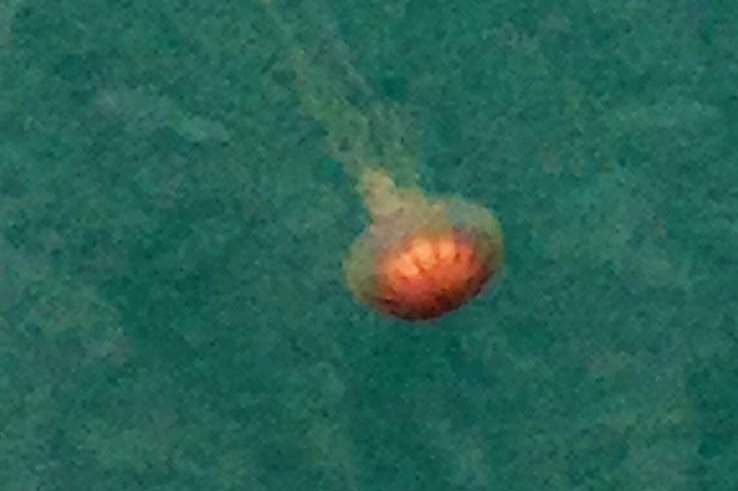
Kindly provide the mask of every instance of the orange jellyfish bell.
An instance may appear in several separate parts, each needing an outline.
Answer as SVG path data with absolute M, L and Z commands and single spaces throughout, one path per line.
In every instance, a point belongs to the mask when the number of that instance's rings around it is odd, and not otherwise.
M 500 270 L 503 256 L 502 234 L 498 223 L 488 210 L 456 198 L 429 200 L 418 190 L 397 188 L 387 174 L 373 169 L 362 177 L 361 188 L 373 222 L 355 242 L 345 264 L 348 285 L 358 300 L 386 314 L 406 320 L 432 320 L 455 310 L 476 296 Z

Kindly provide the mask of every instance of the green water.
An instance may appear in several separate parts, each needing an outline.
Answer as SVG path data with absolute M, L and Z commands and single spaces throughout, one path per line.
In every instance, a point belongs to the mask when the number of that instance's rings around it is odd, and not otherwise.
M 738 286 L 738 151 L 734 136 L 738 128 L 738 6 L 724 1 L 491 1 L 479 2 L 316 0 L 273 3 L 301 34 L 287 43 L 260 2 L 153 2 L 0 0 L 0 490 L 305 491 L 507 490 L 734 491 L 738 488 Z M 343 284 L 342 257 L 367 224 L 365 209 L 330 145 L 331 127 L 311 114 L 288 54 L 300 43 L 309 50 L 325 37 L 342 50 L 328 52 L 322 77 L 346 63 L 365 81 L 371 101 L 350 99 L 355 108 L 396 107 L 403 118 L 388 121 L 411 136 L 418 154 L 417 179 L 428 192 L 457 194 L 495 210 L 505 233 L 507 255 L 504 278 L 494 291 L 427 329 L 380 317 L 355 303 Z M 379 146 L 395 141 L 379 128 Z

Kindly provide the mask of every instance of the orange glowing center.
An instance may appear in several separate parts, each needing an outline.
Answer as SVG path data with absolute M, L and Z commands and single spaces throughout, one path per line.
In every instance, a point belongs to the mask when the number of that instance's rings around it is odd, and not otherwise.
M 477 253 L 474 241 L 457 232 L 448 232 L 434 236 L 417 236 L 409 240 L 400 247 L 384 255 L 379 261 L 378 292 L 384 307 L 388 312 L 410 319 L 426 319 L 439 316 L 460 306 L 478 293 L 484 285 L 490 274 L 489 269 L 483 259 Z

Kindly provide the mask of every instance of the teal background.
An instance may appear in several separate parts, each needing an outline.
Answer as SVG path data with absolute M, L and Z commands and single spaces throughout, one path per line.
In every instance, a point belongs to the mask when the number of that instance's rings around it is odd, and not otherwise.
M 410 110 L 422 145 L 421 184 L 430 192 L 458 194 L 494 209 L 504 228 L 507 250 L 505 277 L 496 289 L 430 328 L 397 323 L 356 305 L 344 287 L 340 261 L 368 220 L 352 184 L 326 150 L 325 130 L 302 111 L 284 40 L 257 2 L 1 0 L 0 5 L 0 486 L 3 491 L 210 490 L 562 490 L 735 491 L 738 487 L 738 397 L 737 260 L 738 4 L 692 0 L 486 1 L 481 2 L 318 0 L 274 4 L 292 17 L 334 23 L 353 64 L 384 102 Z

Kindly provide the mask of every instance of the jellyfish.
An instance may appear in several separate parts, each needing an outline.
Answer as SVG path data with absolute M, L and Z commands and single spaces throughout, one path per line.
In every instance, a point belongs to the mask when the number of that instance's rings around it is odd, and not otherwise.
M 325 128 L 328 148 L 333 158 L 342 163 L 347 175 L 352 179 L 370 218 L 367 228 L 353 243 L 344 261 L 345 278 L 348 289 L 359 303 L 389 316 L 407 321 L 430 321 L 455 311 L 478 295 L 499 277 L 503 261 L 503 238 L 499 222 L 489 210 L 456 196 L 430 196 L 417 185 L 418 165 L 417 136 L 405 113 L 395 105 L 379 102 L 367 84 L 350 63 L 350 53 L 324 12 L 307 11 L 300 13 L 299 22 L 290 22 L 278 11 L 273 0 L 261 0 L 287 47 L 301 102 L 305 113 L 319 122 Z
M 398 188 L 386 172 L 379 169 L 367 170 L 362 179 L 363 197 L 371 218 L 369 226 L 354 243 L 345 262 L 345 269 L 348 286 L 358 300 L 387 314 L 410 321 L 435 319 L 455 310 L 477 295 L 500 269 L 503 256 L 503 245 L 500 227 L 493 215 L 485 209 L 459 198 L 428 198 L 420 189 Z

